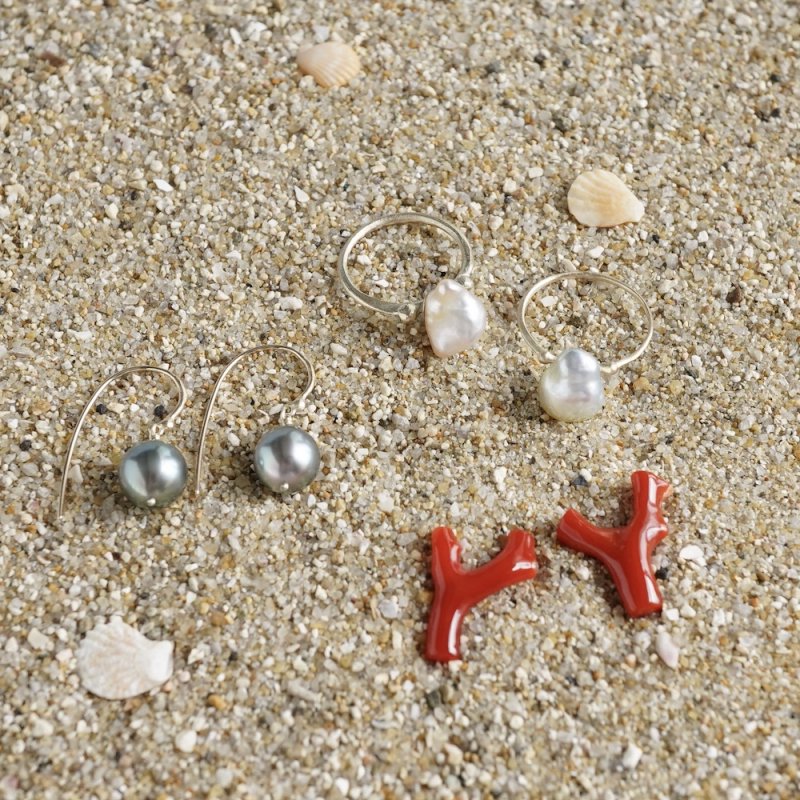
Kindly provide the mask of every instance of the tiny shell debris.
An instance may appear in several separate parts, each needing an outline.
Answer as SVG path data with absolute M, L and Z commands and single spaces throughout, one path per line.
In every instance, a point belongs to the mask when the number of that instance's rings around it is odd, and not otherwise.
M 78 673 L 84 687 L 93 694 L 106 699 L 126 699 L 145 693 L 162 685 L 171 677 L 173 669 L 173 643 L 169 641 L 152 641 L 122 621 L 119 617 L 114 617 L 110 623 L 100 625 L 88 633 L 80 645 L 76 654 Z
M 298 65 L 302 73 L 313 76 L 318 84 L 325 88 L 343 86 L 349 83 L 360 71 L 361 67 L 359 57 L 350 46 L 340 42 L 329 41 L 318 45 L 304 47 L 298 52 L 297 59 Z
M 582 224 L 595 227 L 610 227 L 628 222 L 639 222 L 644 214 L 644 206 L 628 188 L 622 180 L 612 173 L 605 170 L 595 170 L 581 173 L 575 180 L 569 190 L 567 200 L 570 213 Z
M 680 650 L 668 632 L 662 630 L 658 632 L 655 646 L 657 654 L 668 667 L 672 669 L 677 669 Z
M 679 557 L 681 560 L 694 562 L 703 565 L 706 563 L 702 548 L 695 544 L 691 544 L 683 547 L 679 553 Z

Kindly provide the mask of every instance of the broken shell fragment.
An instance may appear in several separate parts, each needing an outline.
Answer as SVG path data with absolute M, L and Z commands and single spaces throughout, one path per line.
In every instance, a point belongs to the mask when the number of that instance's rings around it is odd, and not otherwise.
M 173 643 L 169 641 L 153 641 L 122 621 L 119 617 L 114 617 L 109 624 L 102 624 L 90 631 L 81 643 L 76 654 L 78 672 L 83 686 L 91 693 L 106 699 L 127 699 L 147 692 L 162 685 L 171 677 L 173 669 Z
M 680 651 L 679 648 L 670 635 L 670 634 L 662 630 L 657 633 L 655 646 L 657 654 L 668 667 L 674 670 L 678 667 Z
M 318 45 L 302 47 L 297 56 L 297 62 L 300 69 L 304 74 L 311 75 L 319 85 L 328 88 L 346 85 L 360 72 L 361 65 L 358 56 L 350 46 L 340 42 L 329 41 Z
M 600 169 L 582 173 L 575 180 L 569 190 L 567 200 L 570 213 L 583 225 L 598 227 L 609 227 L 630 222 L 639 222 L 644 214 L 644 206 L 618 177 L 610 172 Z

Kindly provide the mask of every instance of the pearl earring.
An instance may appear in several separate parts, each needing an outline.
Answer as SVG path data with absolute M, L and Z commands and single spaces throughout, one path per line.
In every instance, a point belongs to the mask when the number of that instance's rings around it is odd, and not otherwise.
M 341 251 L 338 264 L 339 276 L 345 291 L 359 303 L 376 312 L 395 316 L 404 321 L 423 310 L 426 329 L 434 354 L 443 358 L 459 353 L 473 346 L 487 327 L 487 315 L 483 304 L 467 287 L 473 265 L 469 243 L 460 231 L 448 222 L 425 214 L 409 212 L 388 216 L 364 225 L 349 238 Z M 460 270 L 456 277 L 443 279 L 421 301 L 389 302 L 372 297 L 355 286 L 349 275 L 347 265 L 355 245 L 371 233 L 385 227 L 405 224 L 415 224 L 435 227 L 449 236 L 458 245 L 461 261 Z
M 599 412 L 604 404 L 604 377 L 610 376 L 642 355 L 650 343 L 654 331 L 652 314 L 644 298 L 637 292 L 617 279 L 602 274 L 586 272 L 570 272 L 549 276 L 539 281 L 528 290 L 519 305 L 518 320 L 523 338 L 540 360 L 548 364 L 539 382 L 538 395 L 542 408 L 553 418 L 567 422 L 575 422 L 587 420 Z M 633 353 L 606 366 L 600 364 L 594 356 L 582 349 L 572 348 L 567 349 L 557 356 L 543 347 L 533 338 L 526 321 L 526 312 L 533 296 L 549 285 L 567 279 L 571 280 L 603 283 L 628 293 L 636 300 L 644 312 L 647 328 L 647 333 L 643 342 Z
M 320 455 L 317 443 L 311 435 L 299 428 L 289 425 L 281 425 L 265 433 L 258 442 L 254 454 L 254 463 L 258 479 L 275 493 L 291 494 L 302 490 L 314 480 L 320 468 Z M 300 360 L 307 372 L 306 385 L 299 397 L 289 405 L 301 406 L 315 386 L 315 373 L 311 362 L 301 353 L 293 347 L 278 345 L 266 345 L 252 348 L 241 353 L 228 362 L 220 374 L 209 397 L 202 424 L 198 449 L 194 491 L 195 497 L 199 496 L 204 473 L 204 452 L 208 429 L 215 402 L 222 383 L 233 368 L 243 359 L 254 354 L 269 351 L 287 352 Z
M 122 378 L 135 373 L 148 373 L 160 375 L 171 381 L 178 391 L 178 399 L 176 407 L 163 421 L 152 426 L 150 440 L 137 444 L 126 452 L 121 461 L 118 472 L 120 484 L 124 493 L 134 505 L 144 508 L 162 507 L 169 504 L 181 494 L 187 484 L 187 466 L 184 457 L 176 447 L 159 439 L 160 434 L 182 410 L 185 403 L 185 389 L 180 379 L 168 370 L 158 367 L 145 366 L 124 369 L 106 380 L 98 387 L 82 410 L 69 442 L 65 456 L 57 512 L 58 518 L 62 518 L 72 459 L 80 431 L 91 409 L 95 406 L 100 395 L 112 384 Z

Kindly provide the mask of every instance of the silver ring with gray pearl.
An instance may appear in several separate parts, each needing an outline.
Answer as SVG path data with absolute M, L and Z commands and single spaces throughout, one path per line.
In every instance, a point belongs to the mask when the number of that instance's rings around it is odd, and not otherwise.
M 269 431 L 262 436 L 255 449 L 254 460 L 256 472 L 260 481 L 275 493 L 286 494 L 293 494 L 307 487 L 317 476 L 320 466 L 320 452 L 315 439 L 305 431 L 293 426 L 280 426 Z

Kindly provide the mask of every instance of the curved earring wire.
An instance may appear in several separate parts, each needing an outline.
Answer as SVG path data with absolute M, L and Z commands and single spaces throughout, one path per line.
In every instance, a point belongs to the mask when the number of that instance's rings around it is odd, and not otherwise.
M 185 405 L 186 395 L 185 387 L 180 379 L 170 371 L 159 367 L 147 366 L 143 367 L 129 367 L 118 372 L 106 380 L 97 388 L 84 407 L 79 417 L 68 444 L 64 460 L 57 512 L 58 519 L 62 517 L 71 463 L 79 434 L 91 408 L 95 405 L 100 395 L 106 390 L 109 385 L 122 378 L 135 373 L 146 373 L 162 375 L 172 382 L 178 392 L 178 399 L 176 407 L 164 420 L 151 426 L 151 430 L 154 436 L 180 413 Z
M 194 491 L 194 497 L 197 498 L 200 494 L 204 470 L 204 452 L 208 429 L 215 402 L 222 384 L 229 373 L 240 361 L 249 356 L 260 352 L 277 351 L 287 352 L 298 358 L 305 368 L 308 376 L 306 386 L 300 395 L 287 405 L 299 406 L 303 403 L 314 388 L 316 379 L 313 365 L 300 351 L 292 347 L 283 345 L 263 345 L 251 348 L 241 353 L 228 362 L 220 374 L 215 383 L 207 403 L 201 427 L 196 461 Z

